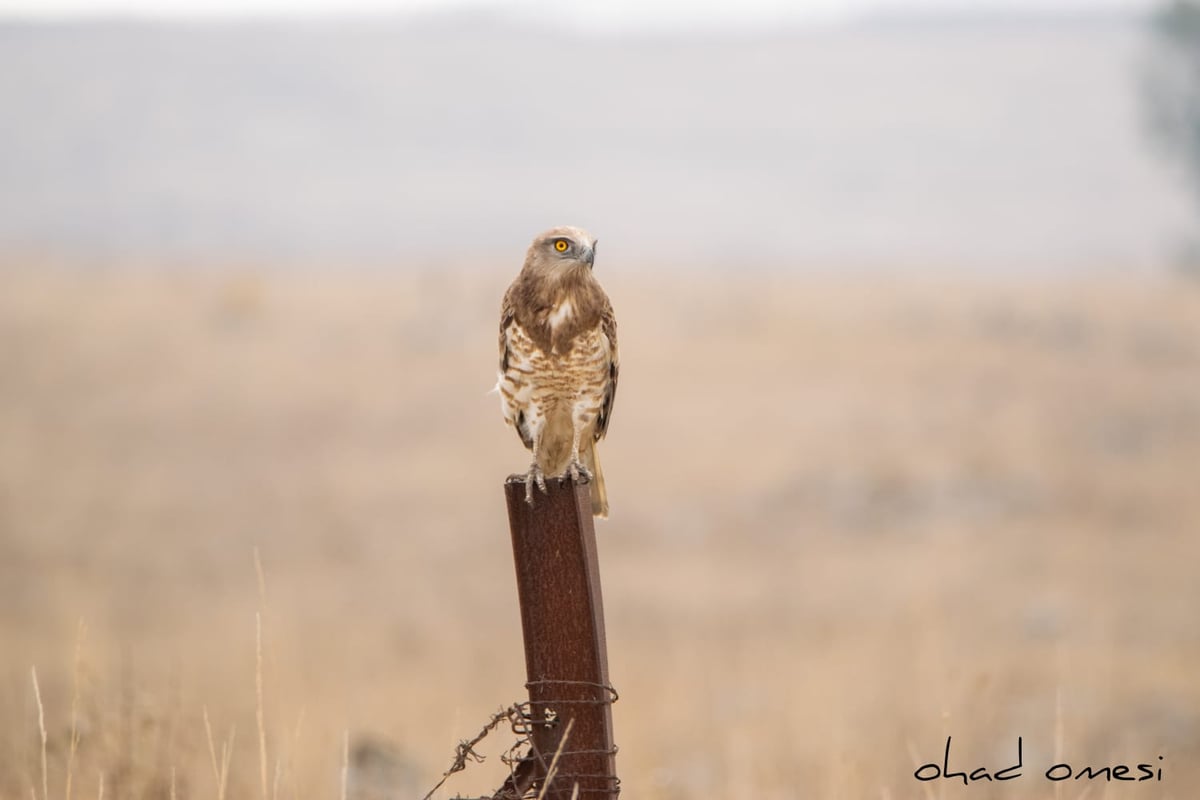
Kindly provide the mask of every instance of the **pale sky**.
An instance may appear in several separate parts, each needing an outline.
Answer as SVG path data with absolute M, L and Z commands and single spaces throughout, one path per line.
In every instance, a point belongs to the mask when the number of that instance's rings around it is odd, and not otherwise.
M 459 8 L 516 9 L 551 15 L 569 23 L 610 27 L 657 25 L 666 23 L 717 24 L 728 22 L 769 22 L 774 20 L 831 21 L 868 12 L 907 9 L 961 11 L 1081 11 L 1098 8 L 1138 10 L 1152 8 L 1156 0 L 802 0 L 596 0 L 359 0 L 0 0 L 0 16 L 45 19 L 108 16 L 128 16 L 166 18 L 272 17 L 377 14 Z

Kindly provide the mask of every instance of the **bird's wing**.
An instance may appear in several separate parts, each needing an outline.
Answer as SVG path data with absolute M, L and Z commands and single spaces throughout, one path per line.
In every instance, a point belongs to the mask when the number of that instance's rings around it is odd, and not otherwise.
M 515 309 L 513 301 L 513 289 L 511 286 L 505 293 L 502 303 L 499 330 L 499 371 L 502 377 L 508 368 L 510 357 L 508 330 L 515 320 Z
M 608 379 L 605 385 L 604 394 L 599 414 L 596 422 L 594 436 L 597 441 L 603 438 L 606 434 L 614 405 L 619 373 L 619 359 L 617 337 L 616 322 L 611 303 L 606 301 L 601 317 L 601 326 L 602 334 L 608 339 L 610 354 Z
M 519 339 L 524 338 L 517 323 L 512 287 L 506 292 L 502 302 L 499 332 L 499 377 L 497 385 L 501 395 L 502 411 L 507 423 L 513 426 L 525 447 L 531 450 L 533 443 L 526 425 L 525 412 L 520 406 L 521 383 L 524 383 L 523 374 L 527 369 L 520 366 L 523 362 L 521 355 L 512 351 L 513 332 L 516 332 Z

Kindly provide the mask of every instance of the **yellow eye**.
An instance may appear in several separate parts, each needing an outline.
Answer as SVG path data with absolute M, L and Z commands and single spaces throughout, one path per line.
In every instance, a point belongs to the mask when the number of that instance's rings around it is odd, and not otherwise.
M 558 239 L 554 245 L 555 249 L 559 252 L 566 252 L 569 246 L 566 240 L 562 239 Z

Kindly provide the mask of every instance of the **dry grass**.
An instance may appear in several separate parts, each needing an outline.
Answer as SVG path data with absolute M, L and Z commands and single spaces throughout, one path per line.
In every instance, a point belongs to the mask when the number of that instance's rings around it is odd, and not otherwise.
M 1184 797 L 1200 782 L 1200 583 L 1194 576 L 1200 553 L 1200 298 L 1192 287 L 1147 282 L 1026 284 L 647 277 L 606 275 L 622 323 L 623 382 L 604 459 L 614 513 L 600 535 L 621 778 L 629 797 L 1025 798 Z M 0 306 L 0 797 L 217 798 L 419 797 L 441 774 L 458 743 L 522 691 L 523 663 L 501 482 L 526 459 L 488 394 L 495 365 L 494 314 L 506 274 L 415 271 L 410 277 L 29 270 L 7 267 Z M 1006 785 L 928 786 L 913 781 L 914 759 L 934 760 L 949 733 L 962 764 L 1008 765 L 1023 735 L 1027 775 Z M 1077 765 L 1165 760 L 1162 784 L 1051 784 L 1039 777 L 1058 749 Z M 494 758 L 449 782 L 449 792 L 481 793 L 501 782 L 505 768 Z M 44 700 L 47 774 L 43 788 L 38 718 Z M 36 704 L 29 669 L 41 679 Z

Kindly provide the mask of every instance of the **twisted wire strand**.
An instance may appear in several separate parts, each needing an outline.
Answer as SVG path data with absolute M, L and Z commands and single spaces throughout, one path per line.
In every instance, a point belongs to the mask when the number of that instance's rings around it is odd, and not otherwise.
M 528 692 L 549 687 L 583 687 L 599 690 L 604 696 L 595 698 L 560 699 L 550 698 L 517 702 L 494 713 L 476 736 L 469 740 L 463 740 L 456 746 L 454 759 L 439 781 L 422 799 L 429 800 L 453 774 L 465 770 L 469 763 L 481 763 L 485 758 L 473 749 L 503 721 L 507 721 L 516 740 L 499 758 L 509 769 L 511 779 L 515 783 L 517 766 L 533 758 L 544 764 L 545 759 L 533 740 L 533 733 L 537 727 L 559 726 L 563 715 L 556 713 L 550 718 L 546 713 L 559 707 L 582 706 L 610 706 L 619 699 L 619 694 L 611 684 L 577 680 L 541 679 L 524 684 Z M 607 787 L 578 787 L 579 795 L 599 796 L 616 799 L 620 792 L 620 778 L 603 773 L 557 772 L 552 782 L 602 781 L 608 783 Z M 615 756 L 619 749 L 615 744 L 609 749 L 561 749 L 559 757 L 587 755 Z M 543 775 L 532 782 L 530 788 L 520 795 L 519 800 L 536 800 L 545 779 Z M 457 794 L 452 800 L 492 800 L 491 797 L 466 797 Z

